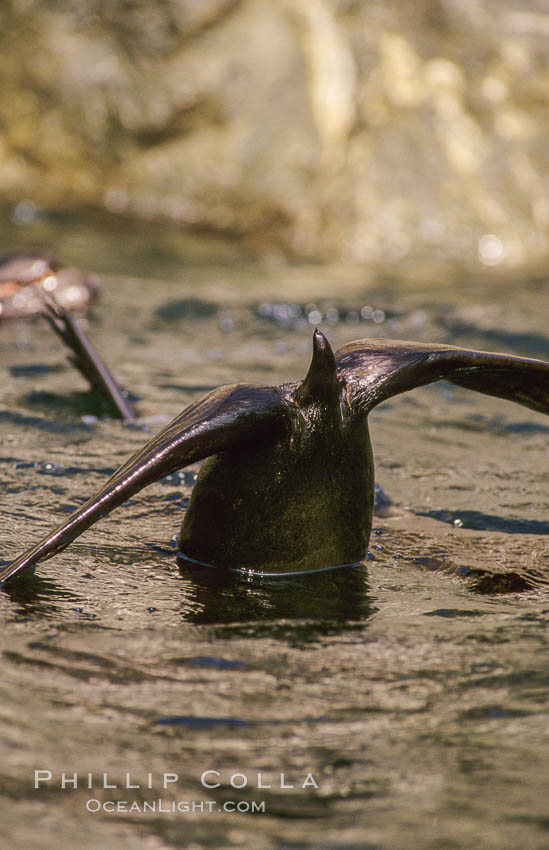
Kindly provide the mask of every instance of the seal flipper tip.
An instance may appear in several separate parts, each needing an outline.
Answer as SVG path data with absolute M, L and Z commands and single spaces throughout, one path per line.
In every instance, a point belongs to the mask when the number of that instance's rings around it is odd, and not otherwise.
M 313 353 L 311 363 L 306 377 L 296 391 L 296 399 L 299 404 L 324 403 L 334 402 L 339 398 L 341 387 L 337 372 L 336 360 L 333 351 L 327 338 L 317 327 L 313 335 Z

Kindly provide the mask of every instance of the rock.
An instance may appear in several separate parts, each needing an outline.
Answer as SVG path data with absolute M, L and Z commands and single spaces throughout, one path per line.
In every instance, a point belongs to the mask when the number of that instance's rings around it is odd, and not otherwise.
M 279 246 L 293 254 L 389 265 L 440 259 L 473 268 L 518 268 L 545 258 L 549 245 L 549 199 L 544 183 L 548 168 L 549 16 L 537 2 L 522 10 L 511 0 L 477 0 L 465 3 L 425 0 L 412 4 L 386 0 L 359 3 L 354 0 L 200 0 L 195 2 L 136 0 L 129 11 L 125 0 L 71 0 L 53 5 L 43 0 L 5 0 L 0 11 L 0 43 L 3 59 L 3 96 L 0 103 L 0 162 L 5 198 L 15 205 L 25 198 L 46 207 L 99 206 L 112 212 L 203 227 L 253 238 L 260 245 Z

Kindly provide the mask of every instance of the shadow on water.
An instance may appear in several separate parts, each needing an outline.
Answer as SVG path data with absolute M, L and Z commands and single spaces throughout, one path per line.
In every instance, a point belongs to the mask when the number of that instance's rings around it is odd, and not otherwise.
M 46 414 L 54 416 L 69 416 L 81 419 L 82 417 L 105 418 L 117 415 L 110 402 L 101 396 L 99 392 L 94 389 L 84 391 L 74 391 L 63 394 L 49 392 L 42 390 L 33 390 L 25 394 L 21 401 L 24 406 L 31 409 L 38 408 Z M 124 393 L 134 404 L 141 398 L 131 393 Z
M 0 410 L 0 424 L 24 428 L 35 428 L 39 430 L 55 434 L 61 433 L 74 434 L 91 433 L 91 426 L 85 423 L 72 421 L 65 423 L 58 420 L 51 420 L 41 417 L 25 415 L 14 411 L 4 410 Z
M 191 569 L 180 566 L 182 577 L 170 592 L 179 590 L 181 599 L 179 611 L 182 621 L 189 624 L 213 626 L 217 637 L 250 637 L 265 636 L 297 643 L 312 641 L 323 635 L 332 635 L 361 626 L 377 610 L 369 594 L 367 571 L 364 565 L 269 580 L 226 573 L 212 569 Z M 48 618 L 63 619 L 67 612 L 67 603 L 82 606 L 81 596 L 53 580 L 31 571 L 22 574 L 1 588 L 13 604 L 13 615 L 19 620 Z M 82 607 L 73 607 L 72 612 L 84 614 Z M 102 625 L 108 625 L 108 619 L 101 617 Z M 85 616 L 96 618 L 96 613 Z
M 182 299 L 173 299 L 158 307 L 155 312 L 155 317 L 157 321 L 164 322 L 178 322 L 184 319 L 196 321 L 208 319 L 216 315 L 219 310 L 219 304 L 201 299 L 191 297 Z M 152 323 L 152 327 L 155 327 L 155 323 Z
M 531 331 L 524 333 L 513 331 L 507 331 L 501 328 L 483 328 L 475 324 L 458 319 L 452 319 L 441 322 L 454 338 L 463 335 L 474 335 L 482 338 L 491 346 L 496 346 L 504 350 L 517 350 L 524 356 L 543 358 L 549 357 L 549 336 Z
M 441 510 L 415 511 L 416 515 L 433 518 L 452 525 L 459 523 L 461 527 L 474 530 L 493 531 L 503 532 L 509 534 L 526 534 L 549 535 L 549 522 L 534 520 L 512 519 L 488 514 L 475 510 L 464 510 L 454 511 L 442 509 Z
M 215 625 L 218 636 L 232 637 L 267 635 L 277 638 L 291 638 L 300 642 L 312 640 L 322 635 L 335 634 L 350 628 L 355 628 L 369 618 L 376 610 L 368 593 L 367 571 L 364 565 L 331 570 L 324 572 L 266 580 L 221 573 L 211 569 L 189 569 L 180 565 L 188 585 L 188 606 L 183 613 L 183 619 L 189 623 Z
M 16 580 L 12 581 L 1 587 L 1 591 L 6 594 L 14 605 L 14 618 L 21 620 L 26 620 L 45 617 L 50 618 L 61 614 L 62 603 L 77 601 L 77 596 L 51 579 L 35 574 L 32 570 L 19 576 Z M 0 565 L 6 565 L 8 561 L 0 561 Z

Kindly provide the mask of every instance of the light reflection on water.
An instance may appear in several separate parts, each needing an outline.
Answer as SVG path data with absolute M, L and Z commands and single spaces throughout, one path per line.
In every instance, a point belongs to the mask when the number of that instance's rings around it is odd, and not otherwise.
M 27 580 L 8 586 L 0 596 L 3 623 L 2 790 L 9 803 L 3 819 L 12 847 L 40 846 L 45 833 L 56 846 L 134 846 L 347 847 L 544 847 L 547 825 L 549 663 L 547 653 L 549 549 L 546 418 L 517 407 L 441 385 L 392 400 L 371 417 L 378 476 L 394 503 L 374 523 L 370 560 L 356 569 L 260 582 L 178 567 L 170 545 L 190 495 L 196 468 L 158 483 L 107 518 Z M 310 312 L 333 317 L 324 327 L 335 346 L 367 334 L 429 339 L 548 357 L 549 343 L 544 319 L 548 282 L 502 286 L 494 313 L 494 292 L 474 285 L 429 293 L 393 282 L 380 285 L 347 280 L 333 297 L 334 272 L 278 269 L 276 281 L 254 258 L 241 265 L 228 251 L 222 264 L 209 263 L 202 247 L 198 263 L 158 262 L 154 276 L 110 278 L 90 318 L 90 332 L 124 384 L 136 394 L 142 418 L 134 427 L 103 418 L 45 325 L 2 325 L 0 343 L 4 377 L 1 414 L 2 559 L 22 550 L 96 488 L 128 454 L 189 401 L 217 384 L 238 380 L 272 384 L 306 374 L 310 345 Z M 34 768 L 111 774 L 119 785 L 128 771 L 144 782 L 147 773 L 179 772 L 185 782 L 161 792 L 165 800 L 266 800 L 267 815 L 90 815 L 85 808 L 88 790 L 33 789 Z M 298 778 L 311 771 L 319 782 L 319 790 L 233 789 L 227 782 L 231 771 Z M 225 776 L 221 788 L 205 793 L 199 775 L 213 766 Z M 93 790 L 98 799 L 127 799 L 128 791 Z M 98 236 L 86 256 L 66 258 L 93 267 Z M 115 255 L 117 247 L 105 238 L 102 263 Z M 130 799 L 150 799 L 143 786 Z

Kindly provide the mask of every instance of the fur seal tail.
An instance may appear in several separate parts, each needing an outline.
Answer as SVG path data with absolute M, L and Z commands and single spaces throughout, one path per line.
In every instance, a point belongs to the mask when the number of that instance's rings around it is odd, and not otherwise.
M 296 392 L 295 397 L 298 404 L 327 403 L 334 403 L 338 400 L 341 390 L 341 385 L 338 377 L 335 357 L 329 342 L 322 332 L 316 329 L 313 334 L 313 351 L 311 363 L 306 377 Z

